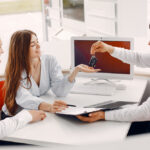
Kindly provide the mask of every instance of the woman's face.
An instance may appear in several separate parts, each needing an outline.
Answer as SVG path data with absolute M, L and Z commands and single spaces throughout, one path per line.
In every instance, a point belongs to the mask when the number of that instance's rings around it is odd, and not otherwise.
M 29 48 L 30 53 L 30 57 L 31 59 L 38 58 L 41 56 L 40 46 L 37 38 L 35 35 L 32 35 L 30 45 L 30 50 Z
M 3 49 L 2 48 L 2 42 L 0 38 L 0 57 L 2 53 L 4 53 Z M 1 59 L 0 61 L 1 63 Z

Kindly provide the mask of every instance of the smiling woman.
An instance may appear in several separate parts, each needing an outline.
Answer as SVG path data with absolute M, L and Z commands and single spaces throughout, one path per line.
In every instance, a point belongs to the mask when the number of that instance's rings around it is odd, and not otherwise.
M 53 104 L 46 103 L 40 96 L 45 94 L 51 89 L 54 94 L 58 97 L 63 97 L 67 95 L 73 86 L 75 81 L 75 77 L 77 76 L 78 72 L 84 72 L 91 73 L 99 71 L 99 69 L 95 69 L 86 65 L 81 64 L 73 68 L 73 71 L 67 76 L 63 76 L 61 68 L 56 59 L 56 58 L 50 55 L 41 55 L 40 51 L 40 47 L 37 35 L 33 31 L 27 30 L 19 30 L 14 33 L 11 38 L 10 42 L 8 59 L 6 67 L 5 76 L 6 74 L 5 81 L 5 90 L 6 88 L 5 104 L 2 109 L 6 115 L 14 115 L 18 112 L 24 108 L 29 109 L 37 109 L 53 113 L 58 112 L 66 108 L 67 106 L 65 102 L 56 100 Z
M 0 14 L 6 14 L 21 13 L 26 12 L 41 11 L 41 0 L 1 0 L 0 3 Z

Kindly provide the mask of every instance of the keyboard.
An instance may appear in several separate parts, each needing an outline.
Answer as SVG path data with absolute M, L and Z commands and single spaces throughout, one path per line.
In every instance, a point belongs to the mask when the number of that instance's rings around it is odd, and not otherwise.
M 75 84 L 71 91 L 71 93 L 76 94 L 82 94 L 97 95 L 106 96 L 110 96 L 114 94 L 116 90 L 115 86 L 114 86 L 110 84 L 103 84 L 103 83 L 98 85 L 92 84 L 83 84 L 85 83 L 79 84 L 80 83 L 76 84 Z

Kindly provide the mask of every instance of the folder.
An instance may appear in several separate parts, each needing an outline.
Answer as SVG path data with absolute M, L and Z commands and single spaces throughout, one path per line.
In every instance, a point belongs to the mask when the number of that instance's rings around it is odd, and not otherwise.
M 70 106 L 64 110 L 60 112 L 56 112 L 56 114 L 63 115 L 77 116 L 78 115 L 88 115 L 90 113 L 98 111 L 108 111 L 116 109 L 120 109 L 124 107 L 125 106 L 130 105 L 137 104 L 137 102 L 123 101 L 118 101 L 111 100 L 104 102 L 95 104 L 82 107 L 74 106 Z

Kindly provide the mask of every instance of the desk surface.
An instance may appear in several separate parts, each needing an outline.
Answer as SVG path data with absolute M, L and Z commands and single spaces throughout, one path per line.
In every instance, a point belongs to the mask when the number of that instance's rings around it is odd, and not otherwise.
M 40 122 L 36 123 L 29 124 L 22 129 L 20 129 L 8 137 L 7 136 L 4 140 L 34 144 L 41 145 L 48 145 L 51 143 L 68 144 L 75 145 L 94 144 L 102 142 L 114 141 L 123 140 L 126 136 L 130 126 L 130 123 L 121 122 L 105 121 L 100 121 L 93 123 L 86 123 L 82 122 L 75 118 L 69 117 L 64 117 L 49 113 L 47 113 L 46 119 Z M 60 98 L 59 99 L 63 100 L 70 104 L 74 104 L 79 106 L 83 106 L 105 101 L 108 100 L 122 100 L 139 102 L 141 99 L 145 90 L 147 84 L 146 80 L 135 79 L 133 80 L 124 80 L 120 82 L 127 86 L 126 90 L 117 90 L 115 94 L 112 96 L 85 95 L 77 94 L 70 94 L 66 97 Z M 43 96 L 42 96 L 45 100 L 51 103 L 57 98 L 50 92 Z

